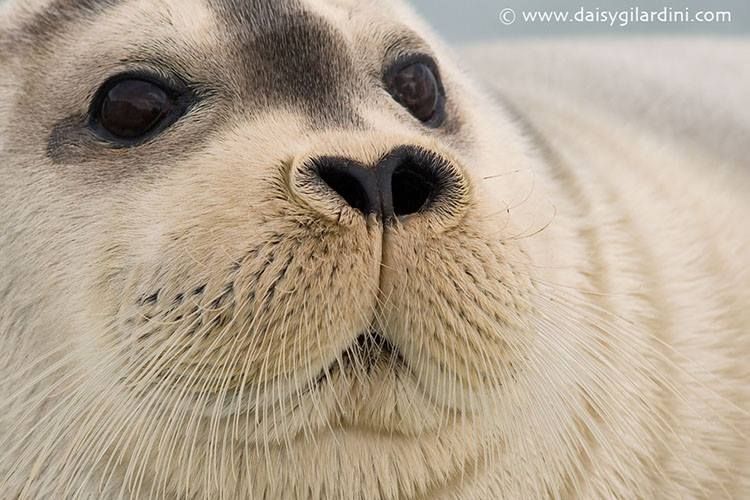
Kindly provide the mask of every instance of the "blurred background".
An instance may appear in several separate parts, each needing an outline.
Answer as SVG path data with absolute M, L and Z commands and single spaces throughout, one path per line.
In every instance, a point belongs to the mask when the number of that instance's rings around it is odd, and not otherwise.
M 732 36 L 750 34 L 750 0 L 668 0 L 662 1 L 646 0 L 626 2 L 614 0 L 409 0 L 445 39 L 455 42 L 461 42 L 503 37 L 516 37 L 647 34 L 660 35 L 701 35 Z M 590 22 L 524 22 L 522 14 L 537 11 L 557 11 L 568 12 L 571 18 L 582 9 L 600 17 L 607 14 L 603 11 L 613 13 L 632 10 L 637 7 L 642 11 L 656 11 L 667 10 L 687 12 L 691 17 L 700 11 L 727 11 L 731 13 L 731 22 L 676 22 L 628 23 L 622 27 L 618 19 L 613 26 L 604 21 Z M 500 19 L 501 14 L 505 16 L 505 24 Z

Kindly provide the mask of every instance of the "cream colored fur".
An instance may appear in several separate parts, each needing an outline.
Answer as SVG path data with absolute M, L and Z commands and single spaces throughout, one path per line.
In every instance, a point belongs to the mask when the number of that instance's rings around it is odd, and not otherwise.
M 460 135 L 450 136 L 421 128 L 386 97 L 357 103 L 366 129 L 311 130 L 290 110 L 276 110 L 252 119 L 234 116 L 198 151 L 158 165 L 143 165 L 126 154 L 92 165 L 57 165 L 46 156 L 49 131 L 61 118 L 85 110 L 93 91 L 127 53 L 133 37 L 176 37 L 196 52 L 221 53 L 226 34 L 218 17 L 200 0 L 134 1 L 124 3 L 64 36 L 57 49 L 36 50 L 17 38 L 17 29 L 47 2 L 9 2 L 0 7 L 0 47 L 0 74 L 0 491 L 9 498 L 338 498 L 342 499 L 745 498 L 750 494 L 750 180 L 748 43 L 703 41 L 499 43 L 452 55 L 409 10 L 397 3 L 309 0 L 308 7 L 338 28 L 367 66 L 375 64 L 369 48 L 384 43 L 383 33 L 400 22 L 418 31 L 437 55 L 452 108 L 463 117 Z M 349 156 L 367 163 L 402 143 L 423 146 L 451 160 L 464 191 L 450 212 L 415 216 L 388 230 L 304 188 L 304 160 L 321 155 Z M 401 350 L 410 371 L 383 366 L 370 373 L 356 369 L 340 372 L 318 389 L 311 380 L 373 323 Z M 189 143 L 193 125 L 186 123 L 165 140 Z M 136 172 L 114 182 L 106 171 L 126 167 Z M 465 72 L 470 67 L 486 83 L 482 91 Z

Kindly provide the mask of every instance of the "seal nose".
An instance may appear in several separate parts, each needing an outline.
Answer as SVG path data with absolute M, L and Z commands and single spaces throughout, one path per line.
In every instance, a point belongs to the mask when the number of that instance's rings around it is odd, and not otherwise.
M 381 205 L 376 176 L 366 167 L 348 158 L 324 157 L 314 161 L 315 171 L 320 178 L 350 206 L 366 215 L 373 213 L 380 213 Z
M 366 215 L 374 213 L 386 220 L 396 217 L 409 215 L 427 210 L 431 204 L 450 181 L 445 169 L 441 167 L 441 159 L 436 155 L 413 147 L 402 147 L 391 151 L 370 168 L 350 159 L 338 157 L 322 157 L 313 161 L 315 171 L 320 178 L 350 206 Z

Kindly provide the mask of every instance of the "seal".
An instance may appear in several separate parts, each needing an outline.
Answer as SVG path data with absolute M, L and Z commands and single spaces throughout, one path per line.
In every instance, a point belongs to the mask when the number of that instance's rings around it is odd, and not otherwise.
M 407 7 L 397 2 L 334 0 L 38 0 L 3 2 L 0 15 L 0 488 L 8 498 L 296 498 L 305 499 L 688 498 L 749 496 L 750 308 L 747 141 L 738 140 L 747 106 L 695 108 L 691 130 L 674 128 L 682 102 L 658 100 L 670 113 L 643 113 L 607 96 L 606 89 L 639 89 L 629 94 L 646 102 L 655 93 L 631 70 L 618 77 L 596 65 L 609 51 L 547 74 L 543 61 L 586 52 L 561 45 L 482 48 L 459 59 L 485 66 L 486 85 L 474 83 L 451 53 Z M 706 95 L 742 96 L 748 79 L 736 75 L 704 88 Z M 748 44 L 736 42 L 737 61 L 749 53 Z M 570 75 L 588 75 L 589 92 Z M 534 59 L 538 70 L 512 74 Z

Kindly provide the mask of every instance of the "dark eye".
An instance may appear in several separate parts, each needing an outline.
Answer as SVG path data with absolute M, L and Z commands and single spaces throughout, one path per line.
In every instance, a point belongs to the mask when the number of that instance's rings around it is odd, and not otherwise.
M 399 64 L 389 71 L 386 77 L 385 82 L 389 92 L 397 102 L 407 109 L 414 116 L 422 122 L 431 126 L 438 126 L 442 116 L 442 108 L 443 100 L 441 84 L 432 65 L 425 61 L 417 61 L 404 64 Z
M 93 116 L 96 126 L 105 131 L 115 139 L 130 142 L 145 138 L 165 126 L 165 122 L 171 118 L 176 107 L 176 100 L 165 88 L 153 82 L 137 78 L 129 78 L 118 80 L 104 86 L 100 92 L 100 96 L 95 102 Z

